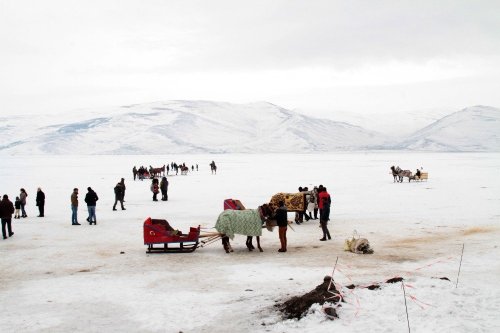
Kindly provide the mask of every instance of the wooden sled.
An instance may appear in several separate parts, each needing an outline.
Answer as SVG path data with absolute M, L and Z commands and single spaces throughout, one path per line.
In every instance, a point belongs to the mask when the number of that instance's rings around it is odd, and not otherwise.
M 144 238 L 144 244 L 147 245 L 147 253 L 156 253 L 160 252 L 167 253 L 185 253 L 194 252 L 198 246 L 200 234 L 200 226 L 196 227 L 191 227 L 188 234 L 184 234 L 170 226 L 167 220 L 159 219 L 153 219 L 149 216 L 145 221 L 143 226 Z M 155 245 L 160 245 L 160 247 L 155 247 Z

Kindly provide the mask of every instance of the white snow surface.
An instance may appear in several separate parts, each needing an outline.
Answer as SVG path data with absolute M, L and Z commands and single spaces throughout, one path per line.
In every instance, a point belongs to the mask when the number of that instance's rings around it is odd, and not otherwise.
M 101 155 L 207 153 L 298 153 L 376 150 L 472 151 L 500 151 L 500 110 L 492 107 L 471 107 L 438 120 L 431 124 L 430 119 L 436 119 L 436 113 L 400 114 L 396 116 L 380 115 L 375 121 L 373 117 L 356 121 L 369 127 L 365 128 L 346 122 L 329 119 L 315 118 L 265 102 L 241 104 L 207 101 L 168 101 L 101 109 L 80 110 L 62 115 L 58 114 L 51 115 L 6 117 L 0 118 L 0 154 L 70 154 Z M 398 128 L 406 128 L 407 124 L 424 124 L 429 125 L 411 135 L 398 135 Z M 383 134 L 366 128 L 383 129 Z M 389 124 L 393 130 L 388 129 Z
M 14 199 L 22 186 L 28 191 L 27 219 L 13 220 L 14 236 L 0 242 L 0 278 L 0 332 L 388 332 L 406 332 L 408 327 L 401 283 L 385 284 L 373 291 L 360 287 L 350 290 L 344 287 L 350 284 L 364 286 L 398 276 L 405 277 L 410 332 L 498 332 L 500 328 L 499 246 L 500 232 L 500 154 L 494 153 L 344 152 L 332 154 L 260 154 L 109 156 L 6 156 L 0 165 L 0 192 Z M 142 223 L 148 216 L 166 219 L 175 227 L 185 231 L 191 226 L 213 227 L 227 197 L 239 199 L 249 208 L 255 208 L 278 192 L 295 192 L 298 186 L 312 186 L 320 184 L 327 186 L 333 201 L 330 226 L 333 240 L 320 243 L 321 231 L 316 220 L 288 229 L 288 253 L 278 253 L 279 243 L 277 231 L 263 230 L 262 244 L 265 252 L 249 252 L 244 245 L 246 237 L 237 235 L 233 242 L 234 253 L 226 254 L 219 242 L 186 254 L 147 254 L 143 241 Z M 302 320 L 283 320 L 273 305 L 314 289 L 332 269 L 338 257 L 334 278 L 346 297 L 337 321 L 328 320 L 317 304 Z M 152 202 L 149 181 L 132 181 L 133 165 L 162 165 L 172 161 L 199 164 L 200 169 L 185 176 L 170 176 L 169 202 Z M 392 164 L 407 169 L 424 168 L 429 174 L 428 182 L 394 183 L 389 168 Z M 344 240 L 352 236 L 355 229 L 361 237 L 367 237 L 375 251 L 373 255 L 359 255 L 343 251 Z M 97 226 L 87 225 L 84 198 L 88 185 L 98 193 Z M 111 211 L 114 200 L 113 188 L 122 176 L 126 183 L 125 210 Z M 71 226 L 70 194 L 75 186 L 80 189 L 79 226 Z M 34 199 L 39 185 L 46 194 L 46 217 L 38 219 Z M 212 175 L 208 165 L 214 159 L 218 166 L 218 175 Z M 465 248 L 461 265 L 460 260 L 463 243 Z M 436 279 L 445 276 L 452 281 Z

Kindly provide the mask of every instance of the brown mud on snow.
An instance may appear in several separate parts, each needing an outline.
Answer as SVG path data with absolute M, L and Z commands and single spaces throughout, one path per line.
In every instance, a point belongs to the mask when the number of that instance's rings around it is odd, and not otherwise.
M 333 283 L 330 287 L 330 291 L 327 291 L 330 284 L 331 278 L 330 276 L 325 276 L 323 283 L 319 285 L 313 290 L 301 296 L 295 296 L 287 300 L 281 304 L 277 304 L 276 306 L 286 319 L 300 319 L 305 316 L 312 305 L 317 303 L 321 305 L 326 302 L 337 303 L 340 301 L 340 297 L 334 295 L 337 291 Z M 338 317 L 334 308 L 328 308 L 329 318 Z

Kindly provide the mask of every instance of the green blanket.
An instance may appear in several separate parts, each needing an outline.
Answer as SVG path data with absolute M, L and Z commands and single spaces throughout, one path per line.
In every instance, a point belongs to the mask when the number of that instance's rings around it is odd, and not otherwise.
M 262 225 L 263 223 L 257 209 L 247 209 L 245 210 L 226 210 L 221 213 L 218 218 L 215 227 L 217 231 L 224 234 L 233 239 L 235 234 L 250 236 L 262 236 Z

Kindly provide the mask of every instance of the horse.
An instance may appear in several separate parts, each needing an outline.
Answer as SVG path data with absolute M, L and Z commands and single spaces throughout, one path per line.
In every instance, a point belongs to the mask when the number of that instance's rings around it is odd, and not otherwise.
M 215 228 L 222 236 L 222 244 L 226 253 L 234 252 L 233 251 L 229 240 L 234 238 L 235 234 L 247 235 L 246 245 L 249 251 L 253 251 L 256 248 L 252 245 L 253 236 L 256 236 L 257 240 L 257 246 L 260 252 L 264 252 L 260 244 L 260 237 L 262 234 L 262 228 L 271 212 L 267 204 L 263 204 L 256 209 L 234 210 L 229 209 L 222 212 L 219 216 L 216 223 Z
M 394 182 L 398 182 L 402 181 L 402 177 L 399 177 L 399 172 L 401 171 L 400 167 L 391 166 L 391 171 L 394 178 Z
M 217 166 L 216 166 L 214 161 L 213 160 L 210 164 L 212 174 L 216 173 L 214 174 L 216 174 L 217 170 Z
M 391 166 L 391 168 L 392 174 L 394 178 L 394 182 L 403 182 L 403 177 L 408 177 L 408 178 L 409 183 L 411 179 L 414 179 L 411 171 L 409 170 L 402 170 L 398 165 L 397 167 Z
M 164 167 L 154 168 L 150 165 L 149 172 L 151 176 L 152 177 L 154 178 L 160 176 L 165 176 L 165 165 L 162 166 Z
M 189 170 L 189 168 L 185 166 L 180 166 L 181 174 L 182 175 L 187 175 L 187 174 Z

